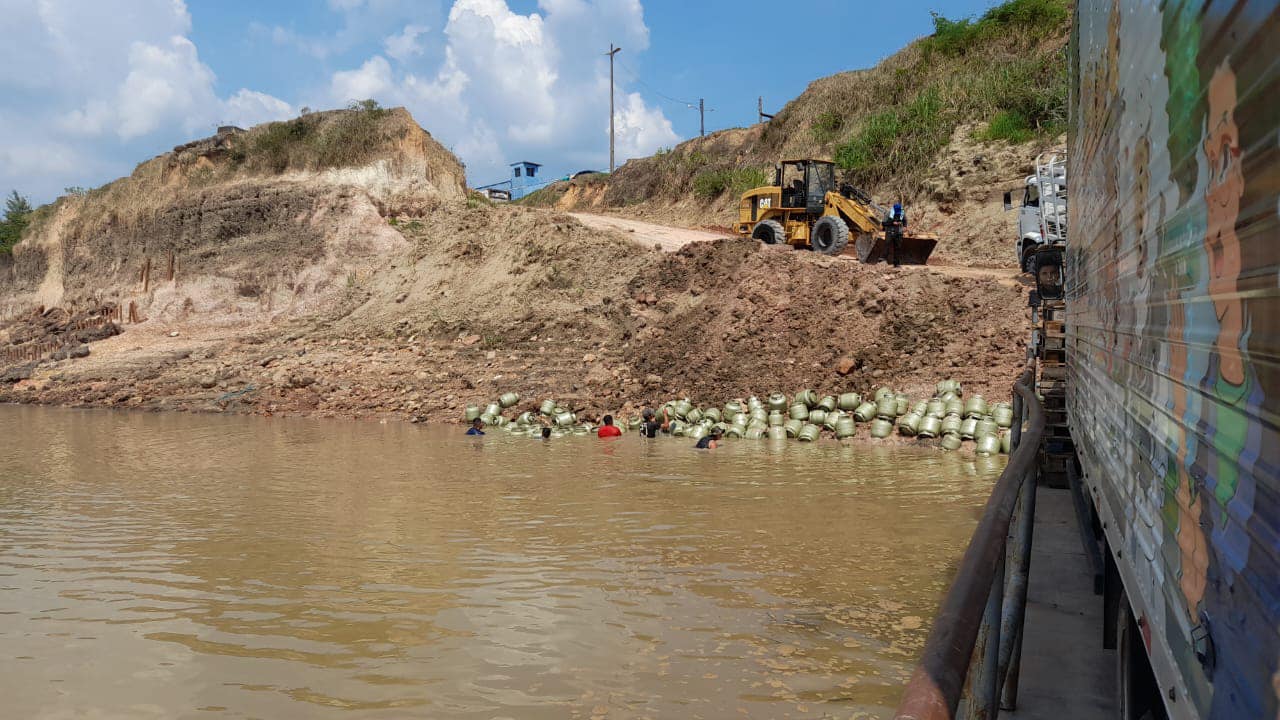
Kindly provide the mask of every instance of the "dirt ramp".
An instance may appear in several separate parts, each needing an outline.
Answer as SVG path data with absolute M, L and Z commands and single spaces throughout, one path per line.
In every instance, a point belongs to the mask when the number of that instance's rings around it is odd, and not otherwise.
M 720 398 L 813 386 L 864 389 L 884 383 L 907 391 L 923 391 L 943 376 L 956 377 L 979 393 L 990 388 L 1001 397 L 1021 358 L 1024 297 L 1020 288 L 1004 286 L 993 280 L 945 277 L 926 268 L 887 271 L 810 254 L 764 249 L 753 243 L 727 240 L 692 244 L 670 255 L 631 282 L 632 294 L 657 301 L 639 313 L 634 355 L 636 374 L 661 376 L 663 386 L 703 398 Z

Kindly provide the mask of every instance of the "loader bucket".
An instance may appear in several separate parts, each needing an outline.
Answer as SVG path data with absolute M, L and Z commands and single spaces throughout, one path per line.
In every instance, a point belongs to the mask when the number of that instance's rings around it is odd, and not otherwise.
M 900 264 L 919 265 L 925 264 L 939 241 L 936 236 L 924 234 L 904 234 L 901 244 L 902 257 L 900 259 Z M 862 263 L 871 264 L 890 261 L 888 247 L 883 232 L 860 234 L 854 244 L 855 253 Z

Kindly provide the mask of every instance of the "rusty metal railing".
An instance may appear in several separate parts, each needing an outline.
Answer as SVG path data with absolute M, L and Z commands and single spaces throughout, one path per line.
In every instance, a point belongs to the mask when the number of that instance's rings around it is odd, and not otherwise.
M 1037 457 L 1045 423 L 1043 410 L 1034 390 L 1034 368 L 1028 367 L 1014 384 L 1010 458 L 989 499 L 960 564 L 957 575 L 942 602 L 920 659 L 895 716 L 899 720 L 938 720 L 996 718 L 1000 710 L 1013 710 L 1016 702 L 1036 494 Z

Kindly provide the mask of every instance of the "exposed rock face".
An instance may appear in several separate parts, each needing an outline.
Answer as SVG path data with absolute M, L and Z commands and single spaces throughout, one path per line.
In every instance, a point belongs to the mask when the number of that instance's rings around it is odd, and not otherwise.
M 17 307 L 94 305 L 106 301 L 133 302 L 143 317 L 179 316 L 201 311 L 242 315 L 307 310 L 342 288 L 345 277 L 406 243 L 386 222 L 384 212 L 419 213 L 463 199 L 466 184 L 461 164 L 412 121 L 407 112 L 397 109 L 322 113 L 193 142 L 140 165 L 132 175 L 79 197 L 66 197 L 38 213 L 32 229 L 0 271 L 9 281 L 0 292 L 0 300 Z M 363 142 L 356 150 L 346 147 L 353 139 Z

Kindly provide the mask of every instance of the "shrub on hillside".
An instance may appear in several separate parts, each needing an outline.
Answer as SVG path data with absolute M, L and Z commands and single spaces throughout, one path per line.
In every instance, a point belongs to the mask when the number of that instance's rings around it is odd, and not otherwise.
M 913 169 L 928 163 L 936 153 L 949 139 L 955 121 L 945 111 L 940 92 L 934 87 L 924 89 L 907 105 L 882 111 L 869 116 L 860 129 L 845 143 L 835 148 L 834 159 L 838 166 L 858 172 L 863 181 L 877 182 L 893 177 L 896 173 Z
M 1004 111 L 998 114 L 993 118 L 985 129 L 975 133 L 975 138 L 984 141 L 991 141 L 1004 140 L 1015 144 L 1029 141 L 1036 135 L 1026 118 L 1019 113 Z
M 827 142 L 835 138 L 843 127 L 844 119 L 842 115 L 834 111 L 829 110 L 820 114 L 811 125 L 811 131 L 815 139 L 819 142 Z
M 346 112 L 327 117 L 316 114 L 307 114 L 291 120 L 268 124 L 253 134 L 247 149 L 234 149 L 230 155 L 237 164 L 246 163 L 278 174 L 292 167 L 328 168 L 359 164 L 382 145 L 383 121 L 390 112 L 372 99 L 350 104 Z
M 923 41 L 922 46 L 926 57 L 934 52 L 953 57 L 963 55 L 984 41 L 1010 29 L 1018 29 L 1036 36 L 1045 36 L 1057 31 L 1069 18 L 1070 12 L 1067 0 L 1010 0 L 989 10 L 976 21 L 969 18 L 952 20 L 938 13 L 932 13 L 935 31 L 932 36 Z
M 21 240 L 21 235 L 28 225 L 33 211 L 27 199 L 14 190 L 6 200 L 4 217 L 0 222 L 0 255 L 6 255 L 12 252 L 12 248 Z
M 763 186 L 768 183 L 768 177 L 762 168 L 746 168 L 722 169 L 704 171 L 693 178 L 693 192 L 702 199 L 709 200 L 716 198 L 727 191 L 733 196 L 737 196 L 750 189 Z

